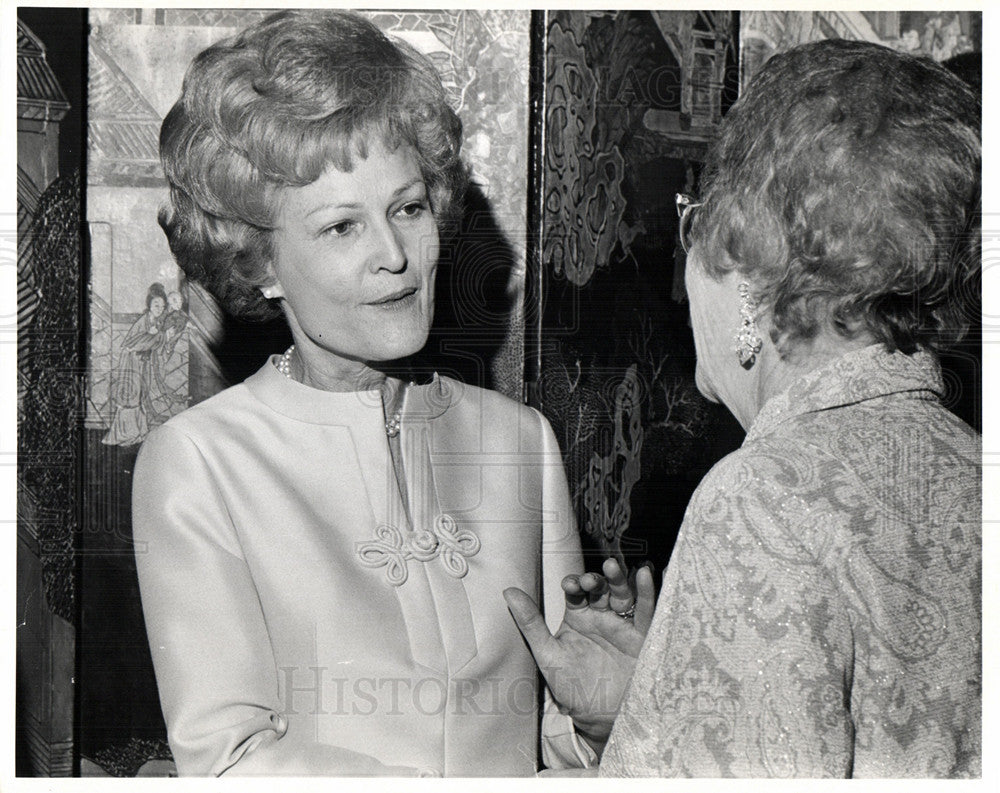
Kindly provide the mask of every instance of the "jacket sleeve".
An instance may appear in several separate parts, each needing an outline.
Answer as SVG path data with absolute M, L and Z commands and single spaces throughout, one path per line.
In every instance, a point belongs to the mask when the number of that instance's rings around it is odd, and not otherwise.
M 544 463 L 543 483 L 542 592 L 543 610 L 549 631 L 555 634 L 562 622 L 565 605 L 561 582 L 566 575 L 584 572 L 580 540 L 559 447 L 548 421 L 536 411 L 542 430 Z M 558 769 L 597 766 L 597 757 L 593 750 L 576 734 L 570 716 L 561 711 L 546 687 L 541 724 L 541 745 L 543 766 Z
M 277 670 L 260 601 L 224 499 L 201 452 L 187 434 L 166 424 L 148 435 L 137 460 L 133 486 L 133 527 L 136 559 L 144 616 L 170 745 L 180 775 L 260 774 L 289 775 L 416 775 L 418 770 L 385 766 L 373 757 L 290 734 L 279 704 Z

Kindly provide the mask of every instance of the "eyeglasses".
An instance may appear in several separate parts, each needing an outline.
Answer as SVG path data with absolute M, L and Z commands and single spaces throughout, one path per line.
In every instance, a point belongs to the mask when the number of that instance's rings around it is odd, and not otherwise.
M 691 196 L 678 192 L 675 196 L 675 202 L 679 219 L 679 235 L 682 248 L 686 255 L 689 251 L 691 246 L 687 236 L 692 212 L 696 208 L 702 206 L 704 202 L 695 202 Z

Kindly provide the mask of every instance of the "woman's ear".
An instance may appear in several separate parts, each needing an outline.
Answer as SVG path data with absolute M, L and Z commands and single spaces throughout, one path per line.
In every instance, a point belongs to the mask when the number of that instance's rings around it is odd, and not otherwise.
M 284 294 L 280 282 L 277 280 L 272 263 L 268 262 L 266 268 L 265 284 L 260 286 L 259 288 L 264 297 L 268 299 L 283 298 Z
M 790 335 L 787 331 L 779 331 L 773 327 L 769 327 L 766 334 L 772 345 L 777 352 L 778 356 L 781 360 L 789 361 L 794 357 L 795 347 Z

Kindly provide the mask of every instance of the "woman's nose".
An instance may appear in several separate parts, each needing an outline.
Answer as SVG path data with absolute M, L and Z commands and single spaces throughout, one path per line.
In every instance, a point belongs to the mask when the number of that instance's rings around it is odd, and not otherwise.
M 379 227 L 377 235 L 377 244 L 371 259 L 371 267 L 373 272 L 384 269 L 394 272 L 402 271 L 407 266 L 407 257 L 401 233 L 388 221 Z

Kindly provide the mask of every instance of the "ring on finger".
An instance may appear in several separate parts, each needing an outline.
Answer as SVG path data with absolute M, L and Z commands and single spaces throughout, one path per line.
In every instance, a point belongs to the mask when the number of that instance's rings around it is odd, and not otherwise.
M 635 611 L 635 603 L 633 602 L 628 608 L 623 611 L 614 610 L 615 614 L 624 619 L 630 619 L 634 617 Z

